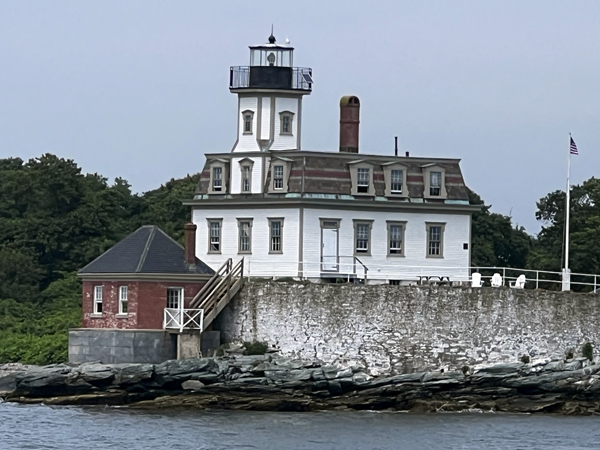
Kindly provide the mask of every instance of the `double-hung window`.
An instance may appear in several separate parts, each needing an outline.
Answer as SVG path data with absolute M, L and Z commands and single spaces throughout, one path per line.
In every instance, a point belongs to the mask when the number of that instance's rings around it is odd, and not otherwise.
M 280 135 L 292 135 L 292 126 L 293 118 L 294 114 L 289 111 L 284 111 L 280 113 Z
M 252 219 L 238 219 L 238 228 L 239 232 L 238 241 L 238 253 L 251 253 L 252 249 Z
M 429 185 L 430 191 L 430 196 L 441 196 L 442 180 L 442 173 L 437 171 L 429 171 L 430 181 Z
M 283 189 L 284 181 L 284 166 L 282 165 L 275 165 L 273 168 L 273 188 L 279 190 Z
M 354 220 L 355 240 L 355 255 L 370 255 L 371 249 L 371 233 L 372 221 Z
M 222 167 L 213 167 L 213 176 L 212 180 L 213 182 L 213 186 L 212 190 L 216 192 L 218 192 L 222 191 Z
M 405 223 L 395 222 L 388 222 L 388 255 L 401 256 L 404 254 L 404 248 L 403 244 L 404 240 L 404 235 Z
M 103 307 L 103 286 L 95 286 L 94 289 L 93 314 L 101 314 L 103 310 L 102 305 Z
M 391 192 L 395 194 L 400 194 L 402 193 L 403 183 L 403 171 L 394 169 L 395 170 L 391 170 Z
M 357 168 L 357 193 L 368 193 L 369 189 L 370 181 L 370 168 Z
M 128 314 L 128 286 L 120 286 L 119 289 L 119 314 Z
M 243 134 L 252 134 L 253 132 L 253 120 L 254 112 L 250 110 L 247 110 L 242 112 L 243 122 Z
M 444 224 L 427 224 L 426 228 L 427 232 L 427 257 L 443 257 L 443 242 Z
M 270 240 L 270 244 L 269 253 L 282 253 L 283 249 L 282 245 L 283 219 L 269 219 Z
M 249 165 L 243 165 L 242 168 L 242 192 L 250 192 L 251 190 L 251 166 Z
M 221 236 L 222 220 L 221 219 L 217 220 L 208 220 L 209 230 L 209 253 L 221 253 Z

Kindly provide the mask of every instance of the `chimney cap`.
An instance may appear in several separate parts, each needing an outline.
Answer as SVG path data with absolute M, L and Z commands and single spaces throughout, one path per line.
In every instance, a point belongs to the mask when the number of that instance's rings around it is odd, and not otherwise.
M 360 102 L 358 98 L 358 97 L 350 95 L 346 96 L 341 97 L 340 102 L 340 107 L 351 105 L 356 106 L 360 106 Z

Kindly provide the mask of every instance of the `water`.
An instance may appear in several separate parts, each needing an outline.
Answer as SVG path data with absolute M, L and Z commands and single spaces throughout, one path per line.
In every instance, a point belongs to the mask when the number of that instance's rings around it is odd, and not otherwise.
M 0 403 L 0 450 L 27 449 L 126 449 L 130 450 L 205 449 L 258 449 L 262 450 L 323 449 L 371 449 L 375 450 L 450 449 L 504 450 L 555 449 L 600 449 L 600 417 L 572 417 L 545 415 L 473 414 L 443 414 L 421 415 L 401 413 L 347 412 L 285 413 L 230 411 L 169 410 L 153 411 L 136 411 L 123 408 L 85 407 L 54 407 Z

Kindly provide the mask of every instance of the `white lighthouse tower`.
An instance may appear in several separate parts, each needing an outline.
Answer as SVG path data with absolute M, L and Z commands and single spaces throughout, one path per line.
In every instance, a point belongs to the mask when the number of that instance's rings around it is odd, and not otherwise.
M 301 150 L 301 127 L 302 97 L 312 92 L 312 69 L 293 67 L 293 48 L 288 43 L 279 45 L 272 33 L 266 44 L 250 47 L 250 65 L 230 67 L 230 91 L 238 95 L 238 122 L 237 139 L 232 152 L 260 152 L 276 150 Z

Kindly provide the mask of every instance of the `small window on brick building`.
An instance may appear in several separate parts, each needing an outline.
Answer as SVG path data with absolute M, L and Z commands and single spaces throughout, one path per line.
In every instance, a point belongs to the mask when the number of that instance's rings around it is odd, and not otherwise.
M 102 306 L 103 290 L 103 286 L 95 286 L 94 289 L 94 294 L 93 313 L 96 314 L 101 314 L 103 309 Z
M 183 296 L 182 288 L 167 288 L 167 308 L 172 309 L 178 309 L 182 306 Z
M 128 286 L 120 286 L 119 289 L 119 314 L 128 314 Z

